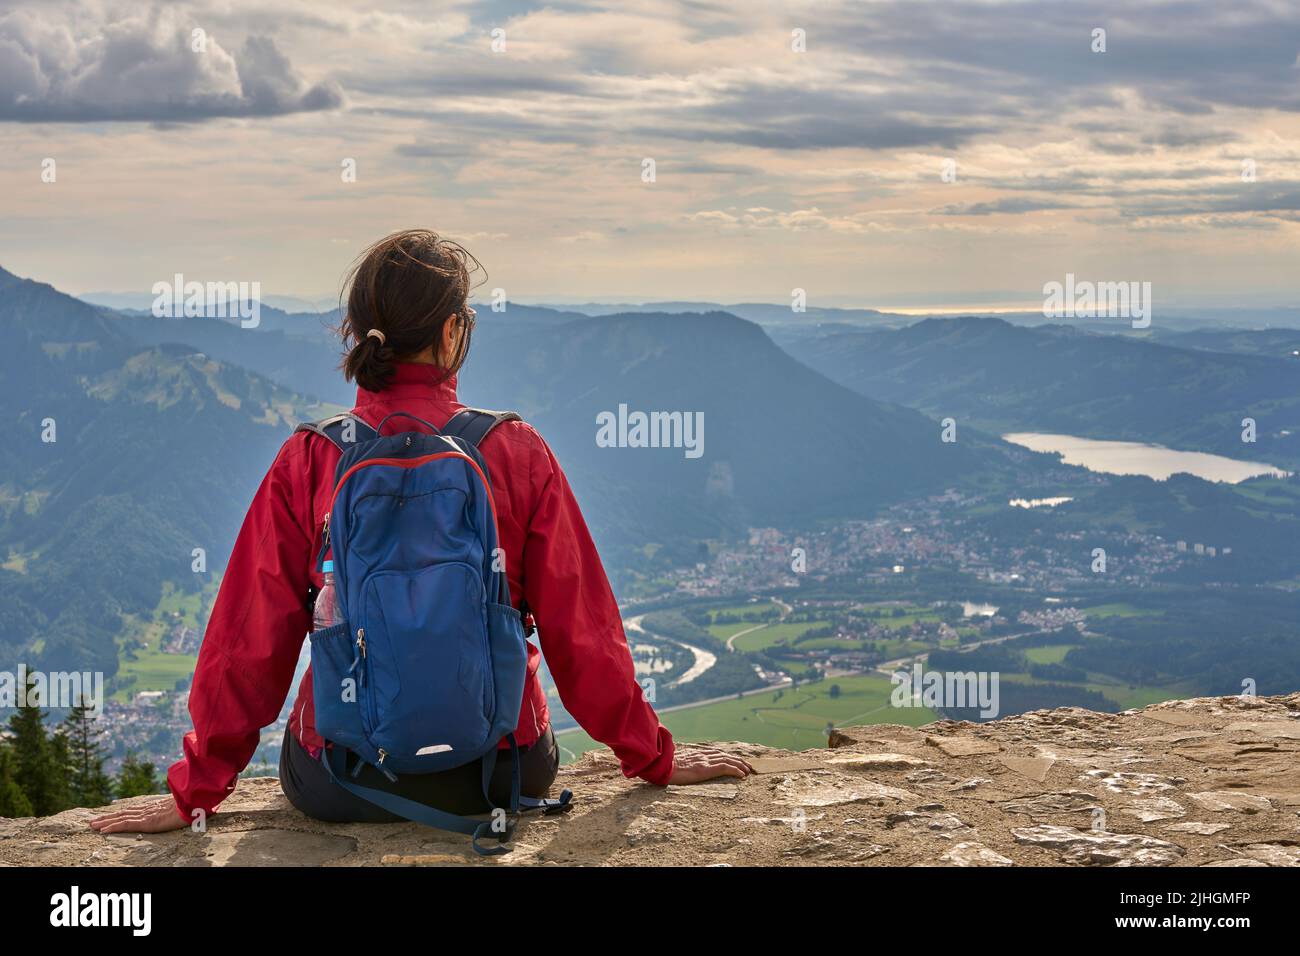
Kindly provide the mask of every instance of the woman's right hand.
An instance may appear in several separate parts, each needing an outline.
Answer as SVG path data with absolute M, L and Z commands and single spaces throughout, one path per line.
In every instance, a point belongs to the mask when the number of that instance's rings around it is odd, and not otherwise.
M 754 772 L 753 768 L 742 758 L 711 748 L 697 748 L 688 750 L 677 750 L 674 756 L 674 766 L 672 774 L 667 782 L 671 785 L 687 785 L 725 776 L 743 778 Z

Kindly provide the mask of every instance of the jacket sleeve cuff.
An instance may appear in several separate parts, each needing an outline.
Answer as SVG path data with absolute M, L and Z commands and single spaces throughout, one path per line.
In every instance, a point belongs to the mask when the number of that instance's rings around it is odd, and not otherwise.
M 660 724 L 658 734 L 659 754 L 651 763 L 637 771 L 633 772 L 624 771 L 626 776 L 636 776 L 650 783 L 661 786 L 666 785 L 673 772 L 674 766 L 675 743 L 670 732 Z
M 178 793 L 169 781 L 168 786 L 179 815 L 188 823 L 192 823 L 195 818 L 194 811 L 202 809 L 205 816 L 211 816 L 215 810 L 200 807 L 187 801 L 182 794 Z
M 202 810 L 205 817 L 211 817 L 216 811 L 216 805 L 206 805 L 202 797 L 200 788 L 194 787 L 190 776 L 192 769 L 187 751 L 186 756 L 171 766 L 167 774 L 166 783 L 179 813 L 188 822 L 193 823 L 195 810 Z

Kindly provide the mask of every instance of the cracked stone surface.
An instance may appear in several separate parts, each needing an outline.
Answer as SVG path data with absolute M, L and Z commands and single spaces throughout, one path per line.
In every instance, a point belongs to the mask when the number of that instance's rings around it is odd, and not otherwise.
M 1101 830 L 1082 830 L 1067 826 L 1041 825 L 1036 827 L 1020 828 L 1011 831 L 1018 842 L 1041 847 L 1059 853 L 1062 862 L 1079 865 L 1162 866 L 1176 862 L 1185 852 L 1183 848 L 1167 841 L 1141 834 L 1117 833 Z
M 478 858 L 463 837 L 414 825 L 327 824 L 308 819 L 291 808 L 274 778 L 244 779 L 203 833 L 101 836 L 87 829 L 94 809 L 71 810 L 49 818 L 0 819 L 0 865 L 56 866 L 520 866 L 572 865 L 825 866 L 1300 866 L 1300 694 L 1269 698 L 1205 698 L 1170 702 L 1118 715 L 1073 708 L 1039 711 L 982 724 L 944 720 L 919 729 L 887 724 L 841 728 L 831 737 L 832 747 L 795 753 L 743 743 L 718 743 L 750 759 L 759 772 L 743 780 L 728 778 L 691 786 L 659 788 L 624 778 L 609 751 L 594 751 L 562 770 L 555 786 L 574 790 L 574 808 L 568 815 L 524 818 L 510 855 Z

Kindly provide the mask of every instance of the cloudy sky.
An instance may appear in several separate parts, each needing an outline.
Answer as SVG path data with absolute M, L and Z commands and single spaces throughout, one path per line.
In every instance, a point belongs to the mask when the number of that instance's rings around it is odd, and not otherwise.
M 692 299 L 785 302 L 801 287 L 812 304 L 928 308 L 1041 306 L 1043 284 L 1071 272 L 1082 279 L 1152 281 L 1156 300 L 1172 304 L 1296 304 L 1300 257 L 1300 6 L 1293 0 L 942 2 L 636 0 L 550 3 L 245 0 L 155 3 L 0 2 L 0 265 L 74 292 L 144 290 L 179 271 L 191 279 L 260 282 L 265 294 L 328 296 L 362 245 L 400 226 L 429 226 L 465 242 L 512 300 L 562 302 Z M 642 181 L 646 159 L 654 160 L 655 182 Z M 355 162 L 356 182 L 344 181 L 344 162 Z

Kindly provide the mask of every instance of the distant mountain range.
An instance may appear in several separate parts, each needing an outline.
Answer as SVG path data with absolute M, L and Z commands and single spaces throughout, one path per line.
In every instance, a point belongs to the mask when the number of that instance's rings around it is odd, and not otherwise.
M 996 440 L 974 434 L 958 446 L 940 443 L 938 426 L 911 410 L 862 399 L 793 361 L 755 324 L 726 313 L 605 315 L 598 317 L 510 303 L 501 313 L 482 307 L 469 363 L 461 376 L 461 397 L 469 403 L 516 408 L 548 437 L 579 491 L 602 545 L 639 549 L 660 538 L 689 543 L 751 524 L 863 514 L 907 494 L 936 490 L 1010 468 L 1013 452 Z M 260 327 L 248 330 L 218 319 L 157 319 L 143 313 L 128 313 L 121 324 L 136 342 L 181 342 L 218 359 L 242 365 L 296 391 L 348 406 L 354 393 L 338 373 L 337 314 L 291 314 L 263 307 Z M 703 412 L 706 424 L 706 454 L 697 460 L 667 450 L 598 448 L 595 442 L 597 413 L 616 412 L 621 404 L 631 411 Z M 775 454 L 767 447 L 775 434 L 795 450 Z M 815 472 L 807 463 L 822 460 Z
M 939 424 L 912 410 L 858 396 L 795 361 L 754 324 L 726 313 L 678 315 L 632 314 L 587 319 L 544 330 L 524 323 L 481 322 L 460 388 L 464 400 L 513 406 L 538 427 L 557 451 L 593 520 L 611 544 L 638 548 L 648 541 L 693 541 L 753 525 L 790 525 L 837 517 L 865 516 L 888 503 L 1023 470 L 1030 481 L 1035 467 L 1019 465 L 1014 449 L 974 431 L 959 444 L 942 443 Z M 595 441 L 597 414 L 617 411 L 621 403 L 630 410 L 702 412 L 705 424 L 705 455 L 687 459 L 682 451 L 599 448 Z
M 782 334 L 799 334 L 800 330 L 840 326 L 848 328 L 899 328 L 928 319 L 966 318 L 953 309 L 892 311 L 885 309 L 833 307 L 808 304 L 800 311 L 795 311 L 789 303 L 752 303 L 724 304 L 706 301 L 651 301 L 640 303 L 588 303 L 553 305 L 552 308 L 595 316 L 633 312 L 679 313 L 724 311 L 768 327 L 780 329 Z M 1133 337 L 1218 329 L 1281 329 L 1300 330 L 1300 308 L 1206 307 L 1202 308 L 1158 306 L 1152 327 L 1136 333 L 1127 320 L 1102 318 L 1070 320 L 1073 326 L 1095 332 Z M 1014 325 L 1036 326 L 1062 323 L 1060 319 L 1045 318 L 1041 309 L 1010 311 L 974 309 L 969 316 L 993 316 Z
M 788 351 L 806 364 L 860 394 L 880 400 L 905 403 L 934 416 L 951 416 L 988 430 L 1056 432 L 1095 438 L 1142 441 L 1290 467 L 1300 466 L 1300 359 L 1279 356 L 1290 333 L 1188 333 L 1157 341 L 1088 333 L 1066 325 L 1016 326 L 999 319 L 970 317 L 958 319 L 929 319 L 898 330 L 837 332 L 785 342 Z M 1257 442 L 1243 444 L 1241 420 L 1250 417 L 1257 422 Z M 1183 349 L 1165 341 L 1202 346 Z M 1234 351 L 1205 351 L 1207 346 Z
M 13 418 L 13 439 L 0 447 L 4 478 L 0 487 L 0 644 L 44 667 L 115 670 L 120 614 L 152 612 L 167 581 L 192 591 L 204 583 L 190 568 L 193 548 L 204 548 L 209 573 L 221 571 L 252 492 L 294 423 L 352 403 L 353 390 L 337 371 L 339 352 L 329 315 L 285 313 L 265 306 L 256 330 L 214 318 L 162 319 L 95 306 L 0 270 L 0 321 L 8 346 L 0 357 L 0 401 Z M 461 385 L 467 402 L 517 409 L 544 434 L 565 466 L 615 578 L 658 561 L 695 561 L 704 540 L 758 526 L 866 516 L 905 497 L 1021 475 L 1023 485 L 1050 462 L 969 430 L 958 444 L 941 443 L 939 426 L 917 411 L 863 397 L 800 364 L 776 346 L 759 326 L 728 314 L 579 317 L 513 306 L 501 314 L 484 310 Z M 606 448 L 596 444 L 597 414 L 629 411 L 703 413 L 703 456 L 690 458 L 682 448 Z M 54 421 L 57 441 L 41 442 L 43 422 Z
M 1300 361 L 1300 330 L 1280 328 L 1276 329 L 1252 330 L 1236 329 L 1195 331 L 1173 334 L 1164 339 L 1164 343 L 1186 348 L 1204 349 L 1209 351 L 1272 356 L 1289 361 Z
M 310 413 L 308 400 L 264 377 L 199 354 L 187 345 L 144 347 L 129 334 L 131 321 L 0 269 L 0 325 L 7 345 L 0 355 L 0 403 L 11 417 L 10 437 L 0 448 L 0 539 L 6 544 L 0 568 L 0 644 L 47 668 L 116 670 L 120 614 L 153 611 L 165 580 L 191 592 L 202 587 L 207 577 L 191 571 L 194 548 L 203 548 L 209 574 L 222 569 L 247 503 L 291 425 Z
M 1287 465 L 1300 463 L 1300 368 L 1289 332 L 1210 329 L 1135 336 L 1091 333 L 1057 323 L 1024 326 L 987 318 L 910 320 L 893 328 L 890 315 L 819 315 L 807 326 L 782 325 L 766 305 L 747 318 L 714 309 L 588 314 L 510 303 L 502 313 L 483 306 L 460 393 L 468 403 L 516 409 L 542 432 L 563 463 L 619 590 L 706 555 L 709 542 L 761 525 L 810 531 L 825 521 L 873 516 L 888 506 L 955 488 L 982 496 L 973 510 L 979 533 L 1015 542 L 1052 529 L 1142 531 L 1236 545 L 1240 581 L 1288 580 L 1300 573 L 1294 549 L 1295 497 L 1290 484 L 1220 486 L 1181 476 L 1164 483 L 1089 475 L 997 440 L 998 430 L 1032 430 L 1140 440 Z M 294 423 L 352 405 L 354 390 L 338 373 L 337 312 L 288 312 L 264 304 L 257 329 L 216 318 L 167 319 L 90 304 L 0 270 L 0 325 L 8 345 L 0 357 L 0 401 L 11 417 L 12 438 L 0 448 L 0 651 L 48 669 L 115 669 L 123 615 L 152 613 L 166 583 L 193 592 L 222 569 L 249 499 Z M 597 443 L 598 415 L 625 412 L 703 414 L 703 455 L 691 458 L 684 448 L 610 448 Z M 1029 512 L 1002 504 L 1010 497 L 1076 496 L 1068 506 Z M 1259 443 L 1241 446 L 1239 420 L 1249 414 L 1259 421 Z M 958 442 L 941 442 L 942 416 L 959 420 Z M 208 573 L 191 572 L 193 548 L 206 551 Z M 57 442 L 40 440 L 47 420 L 55 422 Z

